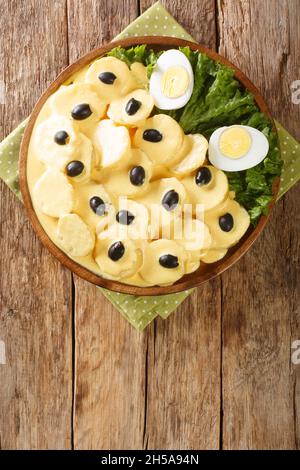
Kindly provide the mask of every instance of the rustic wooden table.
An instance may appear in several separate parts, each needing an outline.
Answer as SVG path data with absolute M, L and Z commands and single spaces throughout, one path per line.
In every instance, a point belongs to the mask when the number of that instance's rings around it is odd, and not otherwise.
M 291 362 L 291 344 L 300 337 L 299 304 L 299 204 L 300 186 L 294 188 L 277 204 L 268 226 L 249 253 L 234 267 L 217 279 L 199 288 L 167 321 L 157 320 L 143 333 L 136 332 L 107 301 L 96 287 L 73 276 L 48 254 L 34 234 L 23 207 L 5 185 L 1 182 L 0 277 L 0 340 L 5 342 L 7 364 L 0 367 L 0 447 L 6 449 L 84 449 L 134 449 L 138 448 L 185 449 L 294 449 L 300 447 L 300 367 Z M 40 94 L 63 68 L 84 53 L 109 41 L 154 1 L 146 0 L 0 0 L 0 79 L 6 83 L 6 104 L 0 107 L 1 139 L 29 114 Z M 300 0 L 167 0 L 162 2 L 195 39 L 226 56 L 238 66 L 257 84 L 274 114 L 299 141 L 300 106 L 291 103 L 291 83 L 300 77 Z

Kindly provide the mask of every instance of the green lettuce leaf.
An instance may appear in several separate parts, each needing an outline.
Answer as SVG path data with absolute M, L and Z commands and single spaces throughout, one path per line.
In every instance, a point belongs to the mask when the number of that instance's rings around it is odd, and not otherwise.
M 269 142 L 269 151 L 267 157 L 258 165 L 245 171 L 235 172 L 226 172 L 229 182 L 230 189 L 234 191 L 238 202 L 244 206 L 250 215 L 251 223 L 255 226 L 258 222 L 261 215 L 267 214 L 269 204 L 272 199 L 272 185 L 275 178 L 281 174 L 282 165 L 276 134 L 268 117 L 261 112 L 256 104 L 253 96 L 249 91 L 245 90 L 234 76 L 234 70 L 211 59 L 206 55 L 197 51 L 193 51 L 188 47 L 183 47 L 179 49 L 189 59 L 194 72 L 194 86 L 191 98 L 183 108 L 176 110 L 168 111 L 155 108 L 153 113 L 163 113 L 169 115 L 179 122 L 185 133 L 200 133 L 209 139 L 212 133 L 219 127 L 239 124 L 251 126 L 263 132 Z M 144 45 L 140 45 L 127 49 L 117 47 L 107 54 L 124 61 L 128 66 L 137 61 L 143 63 L 147 69 L 149 79 L 159 56 L 162 52 L 156 52 Z

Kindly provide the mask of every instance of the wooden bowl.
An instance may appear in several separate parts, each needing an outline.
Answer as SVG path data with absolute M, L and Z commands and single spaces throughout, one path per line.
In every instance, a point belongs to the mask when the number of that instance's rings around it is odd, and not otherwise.
M 175 38 L 165 37 L 138 37 L 112 42 L 87 54 L 61 72 L 44 93 L 37 103 L 32 113 L 26 128 L 21 145 L 19 166 L 20 180 L 20 186 L 25 206 L 34 229 L 44 245 L 61 263 L 73 272 L 84 279 L 99 286 L 118 292 L 137 295 L 160 295 L 178 292 L 198 286 L 223 272 L 239 260 L 248 250 L 261 233 L 268 220 L 271 210 L 274 205 L 279 185 L 277 181 L 273 186 L 274 197 L 267 216 L 262 216 L 256 228 L 250 227 L 247 232 L 237 245 L 230 249 L 224 258 L 214 264 L 201 264 L 198 270 L 183 277 L 171 286 L 165 287 L 154 286 L 150 287 L 140 287 L 132 286 L 116 281 L 106 279 L 90 271 L 70 258 L 54 244 L 42 227 L 33 208 L 27 181 L 27 156 L 30 139 L 35 122 L 46 100 L 69 78 L 76 72 L 95 59 L 101 56 L 118 45 L 125 47 L 141 44 L 148 44 L 154 49 L 162 50 L 182 46 L 188 46 L 192 49 L 205 53 L 211 58 L 234 69 L 236 77 L 246 89 L 252 92 L 259 107 L 271 120 L 275 129 L 272 117 L 264 100 L 257 89 L 247 77 L 235 66 L 223 57 L 201 45 Z

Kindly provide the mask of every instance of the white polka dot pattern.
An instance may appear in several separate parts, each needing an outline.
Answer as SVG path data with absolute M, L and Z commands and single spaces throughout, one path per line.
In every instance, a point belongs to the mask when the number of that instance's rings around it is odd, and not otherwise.
M 179 37 L 195 42 L 193 38 L 184 30 L 161 4 L 156 3 L 143 14 L 134 21 L 121 33 L 114 39 L 121 39 L 125 36 L 135 36 L 138 28 L 138 35 L 153 35 Z
M 155 297 L 156 296 L 136 296 L 112 292 L 106 289 L 101 289 L 106 298 L 115 306 L 124 317 L 128 321 L 137 329 L 141 331 L 155 318 L 159 316 L 165 320 L 193 290 L 188 290 L 183 292 Z
M 284 195 L 300 178 L 300 146 L 298 142 L 290 135 L 288 133 L 279 122 L 275 121 L 276 126 L 278 133 L 281 150 L 281 154 L 283 161 L 283 166 L 278 197 L 278 199 Z

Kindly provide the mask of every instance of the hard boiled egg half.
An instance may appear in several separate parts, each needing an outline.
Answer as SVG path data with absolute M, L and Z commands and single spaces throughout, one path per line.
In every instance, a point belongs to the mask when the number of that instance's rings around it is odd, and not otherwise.
M 222 127 L 214 131 L 210 137 L 209 146 L 209 160 L 218 169 L 230 172 L 246 170 L 255 166 L 262 162 L 268 153 L 269 149 L 269 144 L 267 139 L 262 132 L 250 126 L 238 125 L 232 125 L 234 126 Z
M 161 109 L 170 110 L 182 108 L 189 100 L 193 91 L 194 81 L 193 71 L 190 63 L 186 56 L 178 50 L 174 49 L 170 49 L 162 54 L 158 59 L 150 79 L 149 91 L 153 98 L 156 106 Z

